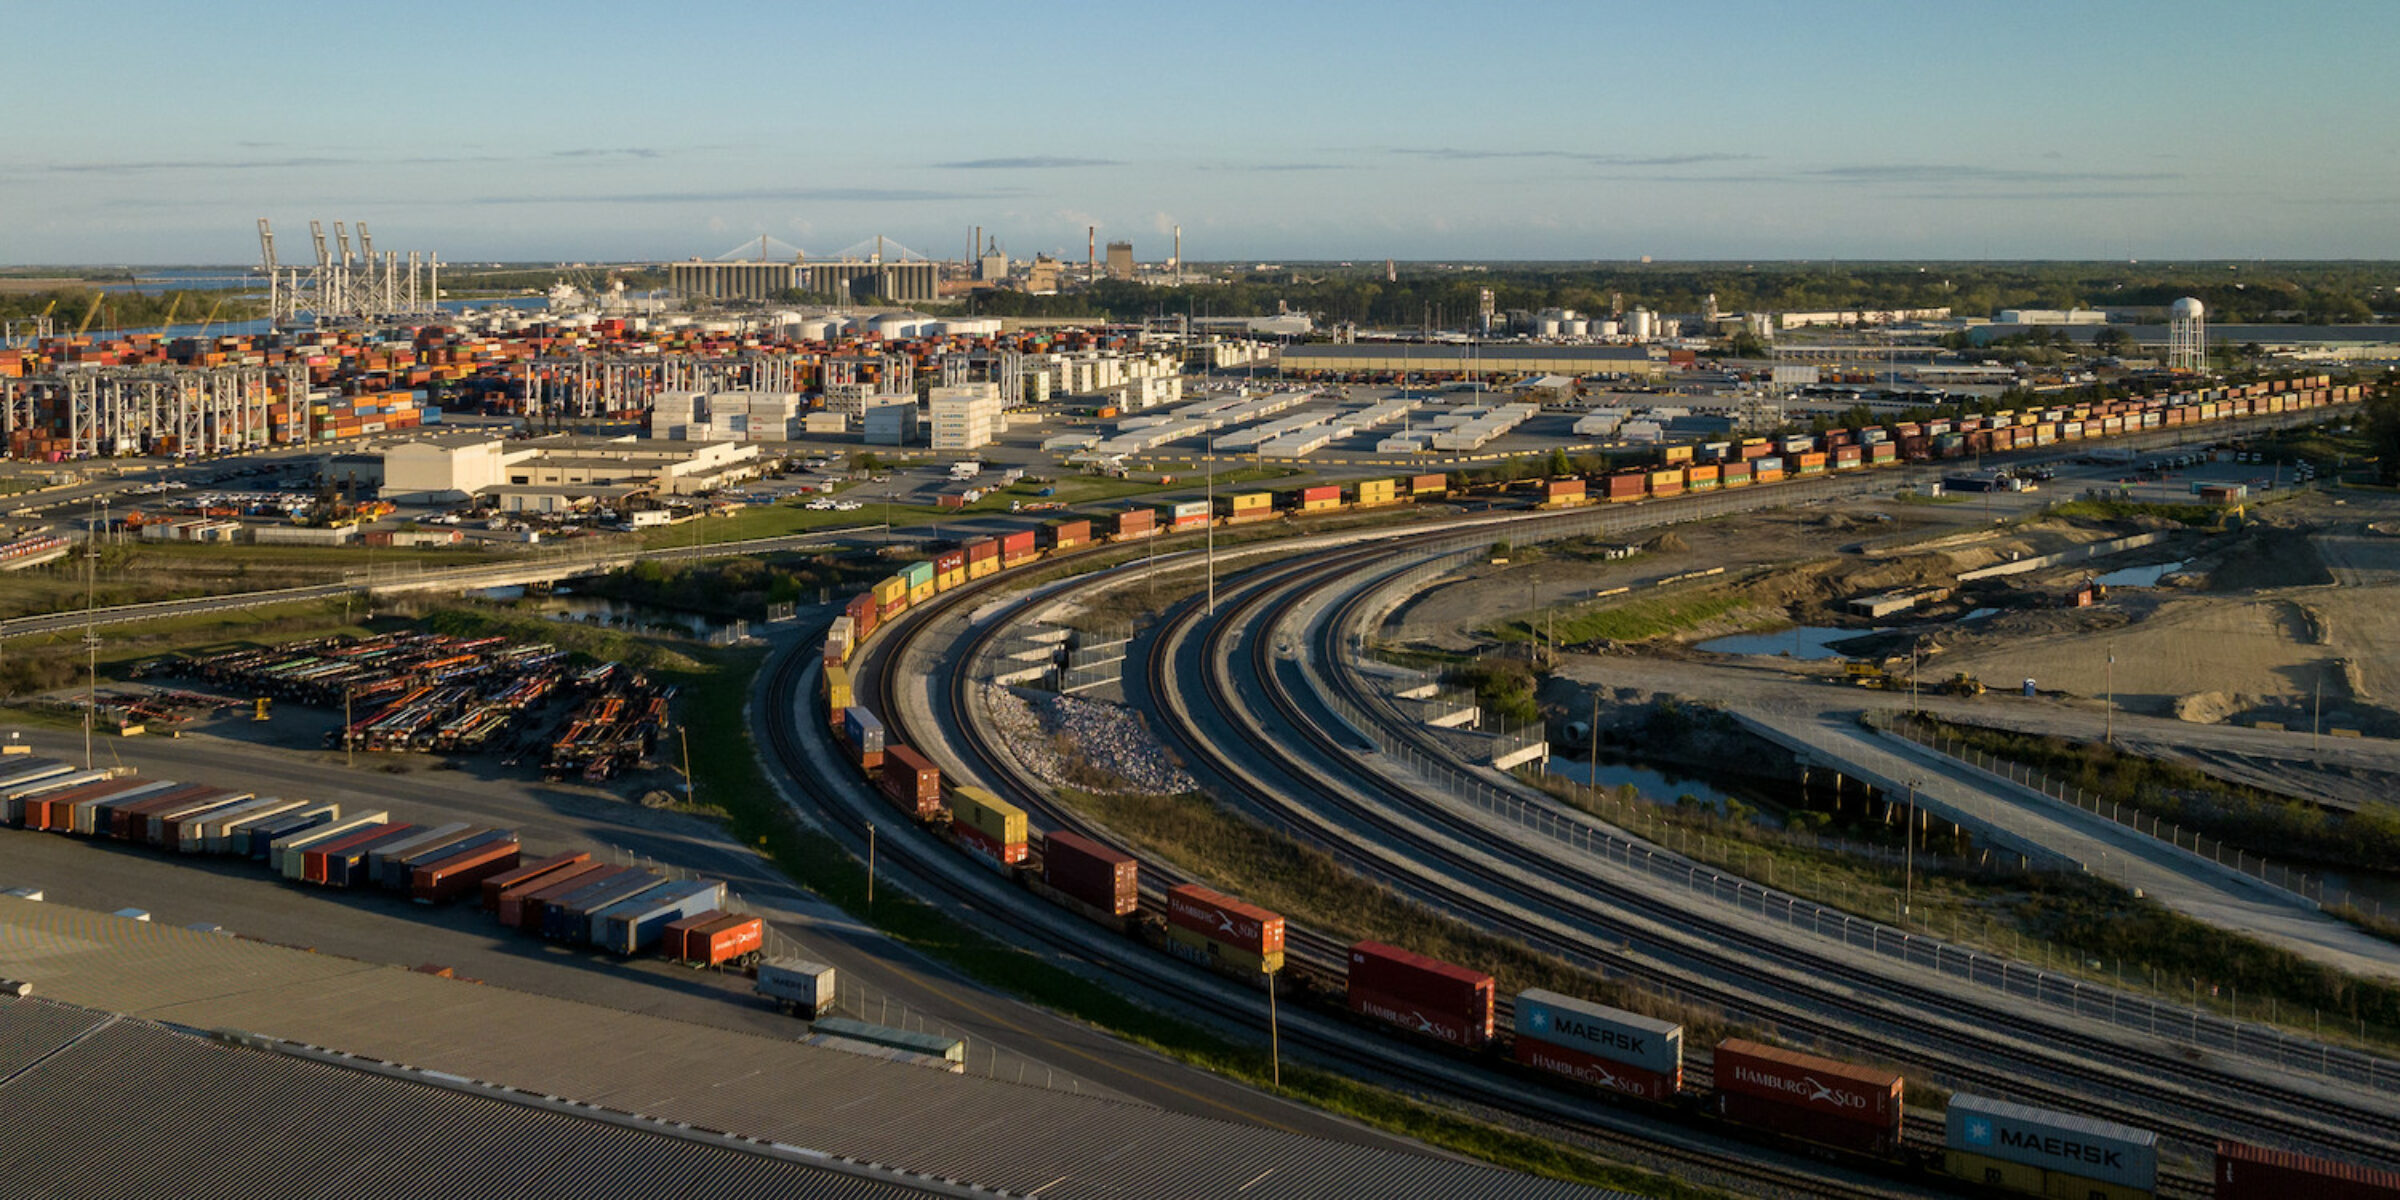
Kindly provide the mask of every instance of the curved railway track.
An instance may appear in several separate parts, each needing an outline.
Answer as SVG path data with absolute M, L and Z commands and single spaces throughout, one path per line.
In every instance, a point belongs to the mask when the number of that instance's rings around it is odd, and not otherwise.
M 1504 1112 L 1541 1130 L 1630 1157 L 1760 1187 L 1778 1195 L 1843 1198 L 1892 1194 L 1877 1188 L 1759 1159 L 1755 1150 L 1725 1151 L 1687 1141 L 1661 1140 L 1662 1132 L 1634 1119 L 1615 1126 L 1590 1120 L 1591 1102 L 1563 1094 L 1530 1095 L 1522 1080 L 1486 1073 L 1462 1083 L 1455 1060 L 1437 1055 L 1430 1062 L 1454 1068 L 1437 1071 L 1414 1056 L 1389 1054 L 1381 1037 L 1359 1040 L 1317 1036 L 1287 1024 L 1283 1039 L 1328 1062 L 1483 1108 Z M 1009 580 L 1005 574 L 954 589 L 937 605 L 894 618 L 898 627 L 869 640 L 870 655 L 861 668 L 891 738 L 913 746 L 926 743 L 912 736 L 895 666 L 944 613 Z M 962 672 L 952 672 L 952 685 L 936 691 L 953 729 L 969 741 L 985 782 L 1059 828 L 1071 829 L 1112 845 L 1117 839 L 1074 813 L 1047 802 L 1038 786 L 1020 776 L 1008 757 L 995 751 L 977 723 L 965 718 L 967 683 Z M 770 750 L 819 805 L 839 814 L 853 811 L 826 782 L 811 778 L 793 720 L 774 719 Z M 822 704 L 804 691 L 806 655 L 792 653 L 780 664 L 770 684 L 773 694 L 811 720 L 819 719 Z M 1288 943 L 1295 955 L 1328 975 L 1346 963 L 1348 944 L 1325 934 L 1294 929 Z M 1144 910 L 1157 914 L 1164 889 L 1191 877 L 1146 857 L 1143 870 Z M 1054 938 L 1036 922 L 1019 927 L 1051 948 L 1085 957 L 1094 939 L 1127 940 L 1096 925 L 1081 938 Z M 1189 999 L 1211 1015 L 1247 1024 L 1256 1021 L 1253 1007 L 1215 1005 L 1196 991 Z M 919 877 L 951 900 L 981 905 L 985 898 L 945 882 L 940 872 L 919 871 Z M 995 623 L 971 636 L 968 655 L 999 633 Z M 1159 975 L 1192 969 L 1158 953 Z M 1056 911 L 1029 892 L 1023 902 Z M 884 842 L 887 857 L 896 843 Z
M 2273 1102 L 2373 1132 L 2326 1130 L 2262 1117 L 2255 1102 L 2139 1091 L 2140 1078 L 2118 1078 L 2113 1086 L 2199 1115 L 2205 1123 L 2175 1122 L 2161 1132 L 2203 1145 L 2240 1124 L 2366 1157 L 2386 1157 L 2400 1124 L 2303 1093 L 2273 1089 L 2167 1055 L 2135 1049 L 1816 955 L 1738 924 L 1712 920 L 1575 866 L 1555 862 L 1392 783 L 1278 684 L 1272 648 L 1285 617 L 1346 577 L 1354 563 L 1337 558 L 1285 573 L 1286 586 L 1245 589 L 1211 626 L 1200 651 L 1207 700 L 1234 728 L 1249 724 L 1248 714 L 1214 664 L 1226 660 L 1224 641 L 1246 630 L 1248 670 L 1286 725 L 1309 743 L 1315 762 L 1272 751 L 1283 786 L 1246 786 L 1254 801 L 1283 792 L 1314 797 L 1343 819 L 1407 846 L 1419 861 L 1443 863 L 1497 894 L 1522 896 L 1529 909 L 1558 911 L 1557 896 L 1597 897 L 1620 909 L 1696 930 L 1742 953 L 1724 960 L 1762 991 L 1790 991 L 1790 982 L 1755 968 L 1759 961 L 1808 972 L 1871 997 L 1866 1001 L 1820 996 L 1905 1030 L 1919 1046 L 1951 1046 L 1948 1055 L 1875 1044 L 1864 1047 L 1978 1086 L 2086 1111 L 2096 1107 L 2090 1097 L 2030 1083 L 2022 1074 L 1971 1065 L 1989 1054 L 1941 1022 L 1904 1011 L 1910 1007 L 1945 1013 L 1968 1029 L 2000 1028 L 2064 1051 L 2037 1065 L 2053 1072 L 2064 1063 L 2123 1062 L 2144 1074 L 2232 1092 L 2274 1091 Z M 1578 959 L 1637 974 L 1656 970 L 1600 945 L 1568 942 L 1512 913 L 1454 889 L 1447 902 L 1456 910 Z M 1675 985 L 1711 1003 L 1767 1017 L 1781 1026 L 1839 1043 L 1860 1044 L 1856 1032 L 1794 1010 L 1764 1011 L 1751 993 L 1679 979 Z M 1446 832 L 1502 866 L 1477 864 L 1377 807 L 1360 804 L 1325 782 L 1327 761 L 1416 821 Z M 1286 804 L 1277 817 L 1312 840 L 1355 861 L 1360 857 L 1323 815 Z M 1185 723 L 1169 730 L 1181 750 L 1226 779 L 1249 782 L 1247 773 Z M 1576 916 L 1630 943 L 1653 939 L 1653 933 L 1618 919 L 1603 905 L 1586 904 Z M 2146 1127 L 2159 1126 L 2158 1111 L 2102 1102 L 2111 1118 Z M 1195 621 L 1188 608 L 1167 621 L 1159 641 L 1171 647 Z M 1166 655 L 1153 654 L 1147 672 L 1160 695 L 1171 691 Z M 1421 890 L 1422 879 L 1399 878 L 1389 862 L 1367 862 L 1377 875 Z M 1526 895 L 1520 877 L 1543 878 L 1555 886 L 1552 895 Z M 1318 635 L 1329 642 L 1347 627 L 1338 611 Z M 1422 752 L 1439 757 L 1442 748 L 1418 738 Z

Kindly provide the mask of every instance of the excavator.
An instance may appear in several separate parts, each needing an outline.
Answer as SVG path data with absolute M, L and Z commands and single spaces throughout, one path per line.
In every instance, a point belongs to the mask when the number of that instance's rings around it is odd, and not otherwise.
M 1845 675 L 1854 685 L 1868 689 L 1888 690 L 1894 686 L 1895 680 L 1879 663 L 1863 659 L 1850 659 L 1845 661 Z

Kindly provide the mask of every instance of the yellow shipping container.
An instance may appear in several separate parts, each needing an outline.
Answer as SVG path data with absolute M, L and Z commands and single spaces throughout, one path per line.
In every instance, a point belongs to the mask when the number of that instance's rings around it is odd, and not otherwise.
M 1399 501 L 1397 480 L 1368 480 L 1358 483 L 1358 505 L 1363 506 L 1393 504 Z
M 899 602 L 908 596 L 908 585 L 904 577 L 896 575 L 887 578 L 874 585 L 873 594 L 879 606 L 888 606 Z
M 827 666 L 823 672 L 828 704 L 837 719 L 843 710 L 855 706 L 851 675 L 845 666 Z
M 951 807 L 954 819 L 1005 846 L 1025 843 L 1028 837 L 1027 815 L 1024 811 L 979 788 L 963 787 L 956 790 Z
M 1995 1187 L 2054 1200 L 2149 1200 L 2155 1193 L 2118 1184 L 2003 1160 L 1956 1149 L 1945 1149 L 1945 1170 L 1954 1178 L 1970 1184 Z
M 1268 492 L 1235 493 L 1230 499 L 1234 512 L 1272 509 L 1272 494 Z
M 930 600 L 935 596 L 937 589 L 934 580 L 928 579 L 927 581 L 910 589 L 910 599 L 912 606 Z
M 1692 460 L 1694 453 L 1694 448 L 1690 445 L 1671 445 L 1663 448 L 1662 457 L 1662 462 L 1668 464 L 1684 463 Z
M 969 579 L 980 579 L 996 573 L 1000 570 L 1001 561 L 998 555 L 981 559 L 969 559 L 965 573 Z
M 964 566 L 938 574 L 936 580 L 938 590 L 945 591 L 961 585 L 967 581 L 967 574 Z

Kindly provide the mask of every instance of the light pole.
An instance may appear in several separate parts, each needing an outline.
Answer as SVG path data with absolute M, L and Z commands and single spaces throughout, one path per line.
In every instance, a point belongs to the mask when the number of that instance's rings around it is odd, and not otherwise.
M 1909 921 L 1913 908 L 1913 850 L 1917 820 L 1917 810 L 1914 799 L 1922 780 L 1912 779 L 1907 782 L 1908 796 L 1907 825 L 1904 831 L 1904 891 L 1902 917 L 1904 926 Z
M 2114 711 L 2113 688 L 2113 640 L 2106 644 L 2105 682 L 2106 694 L 2106 706 L 2104 720 L 2104 744 L 2113 747 L 2113 723 Z

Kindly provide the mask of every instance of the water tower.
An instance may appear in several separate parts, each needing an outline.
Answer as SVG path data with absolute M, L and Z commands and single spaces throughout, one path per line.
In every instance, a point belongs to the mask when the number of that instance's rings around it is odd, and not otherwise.
M 2196 298 L 2186 297 L 2174 301 L 2169 308 L 2169 334 L 2167 364 L 2170 370 L 2201 371 L 2206 361 L 2206 326 L 2204 305 Z

